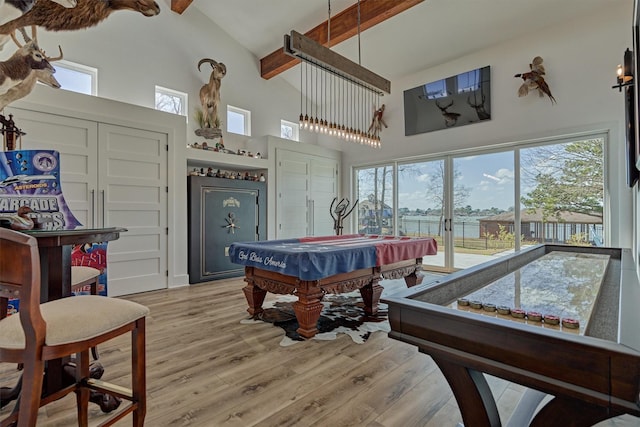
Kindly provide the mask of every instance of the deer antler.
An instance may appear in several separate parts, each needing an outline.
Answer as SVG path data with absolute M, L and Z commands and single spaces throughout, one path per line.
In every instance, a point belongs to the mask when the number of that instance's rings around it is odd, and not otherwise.
M 63 59 L 63 52 L 60 45 L 57 47 L 59 47 L 60 55 L 57 57 L 50 57 L 46 56 L 45 52 L 43 50 L 42 52 L 45 58 L 50 62 L 57 61 Z
M 12 31 L 11 33 L 11 37 L 14 42 L 18 47 L 18 48 L 22 48 L 23 46 L 18 40 L 16 37 L 15 32 L 16 31 Z

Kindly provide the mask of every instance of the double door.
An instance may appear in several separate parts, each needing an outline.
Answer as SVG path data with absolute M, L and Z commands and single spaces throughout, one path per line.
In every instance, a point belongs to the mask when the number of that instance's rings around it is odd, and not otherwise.
M 108 295 L 113 296 L 166 288 L 168 280 L 167 273 L 167 134 L 150 130 L 133 128 L 37 111 L 11 108 L 11 112 L 17 124 L 27 133 L 22 142 L 22 149 L 53 149 L 60 153 L 61 184 L 64 197 L 70 209 L 85 228 L 118 226 L 127 228 L 127 232 L 121 234 L 120 239 L 108 244 Z
M 335 234 L 333 220 L 330 211 L 331 203 L 338 194 L 338 163 L 336 159 L 292 151 L 278 149 L 276 153 L 277 171 L 277 187 L 276 228 L 277 238 L 295 238 L 305 236 L 319 236 Z

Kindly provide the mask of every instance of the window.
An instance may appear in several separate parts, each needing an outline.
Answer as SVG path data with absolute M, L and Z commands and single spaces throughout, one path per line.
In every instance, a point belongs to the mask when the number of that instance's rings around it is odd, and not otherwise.
M 358 206 L 357 213 L 359 233 L 391 235 L 394 234 L 393 222 L 394 220 L 393 200 L 394 188 L 394 165 L 390 164 L 360 169 L 357 170 L 357 192 Z
M 60 60 L 55 62 L 54 66 L 56 70 L 55 78 L 61 85 L 62 89 L 95 96 L 97 95 L 97 79 L 98 69 L 64 60 Z
M 537 144 L 520 144 L 513 148 L 456 153 L 444 153 L 437 157 L 407 162 L 393 162 L 354 169 L 355 194 L 359 200 L 357 214 L 358 232 L 432 237 L 438 241 L 439 251 L 437 256 L 424 258 L 431 269 L 450 271 L 469 267 L 529 245 L 555 243 L 588 246 L 606 245 L 605 196 L 605 158 L 606 134 L 593 135 L 553 139 Z
M 188 95 L 182 92 L 155 85 L 155 109 L 179 115 L 187 116 Z
M 251 122 L 250 124 L 251 113 L 250 111 L 228 105 L 227 108 L 227 131 L 238 134 L 249 136 L 251 136 Z
M 290 122 L 285 120 L 281 120 L 281 138 L 290 139 L 290 140 L 299 141 L 299 124 Z

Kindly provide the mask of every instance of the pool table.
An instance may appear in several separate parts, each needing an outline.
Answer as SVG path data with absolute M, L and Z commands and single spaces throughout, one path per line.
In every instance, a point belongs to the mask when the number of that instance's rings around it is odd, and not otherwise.
M 257 319 L 263 311 L 262 305 L 267 292 L 296 295 L 298 299 L 293 306 L 299 326 L 297 331 L 303 338 L 312 338 L 317 332 L 317 323 L 323 307 L 321 301 L 325 293 L 339 294 L 359 290 L 363 300 L 365 313 L 376 314 L 383 287 L 379 283 L 382 278 L 404 278 L 408 287 L 419 284 L 421 277 L 418 273 L 421 269 L 423 256 L 437 254 L 437 242 L 431 238 L 418 238 L 353 234 L 349 235 L 314 237 L 240 243 L 233 243 L 229 248 L 230 261 L 245 266 L 245 280 L 247 284 L 243 289 L 248 305 L 248 313 Z
M 545 402 L 542 397 L 528 401 L 528 408 L 516 408 L 517 421 L 509 420 L 509 426 L 588 426 L 621 414 L 640 416 L 640 332 L 638 334 L 640 290 L 631 251 L 627 249 L 554 245 L 538 245 L 447 276 L 439 281 L 405 290 L 383 299 L 389 306 L 390 337 L 412 344 L 435 361 L 450 385 L 459 407 L 465 426 L 502 426 L 494 398 L 488 386 L 484 373 L 523 385 L 534 393 L 553 397 Z

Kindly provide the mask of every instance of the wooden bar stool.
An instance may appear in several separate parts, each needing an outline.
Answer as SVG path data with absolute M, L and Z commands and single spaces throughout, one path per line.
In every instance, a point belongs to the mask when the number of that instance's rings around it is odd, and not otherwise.
M 86 266 L 71 266 L 71 288 L 72 292 L 82 292 L 87 285 L 90 285 L 90 295 L 98 295 L 99 277 L 101 273 L 100 270 Z M 94 360 L 99 360 L 99 353 L 97 347 L 92 347 L 91 350 L 92 356 Z
M 91 295 L 84 295 L 40 303 L 40 263 L 37 241 L 34 237 L 19 232 L 0 228 L 0 308 L 5 307 L 9 298 L 20 298 L 20 306 L 17 314 L 0 319 L 0 362 L 23 363 L 22 384 L 19 401 L 14 412 L 0 422 L 4 426 L 16 422 L 19 427 L 31 427 L 36 425 L 39 408 L 72 392 L 76 392 L 78 425 L 87 426 L 90 389 L 112 394 L 131 402 L 100 424 L 106 426 L 113 424 L 128 414 L 132 414 L 134 426 L 143 427 L 146 409 L 145 319 L 149 312 L 148 308 L 136 303 L 120 299 Z M 89 375 L 89 350 L 99 344 L 129 332 L 131 333 L 131 389 L 91 379 Z M 62 358 L 76 353 L 75 382 L 58 390 L 47 390 L 47 396 L 41 396 L 46 361 Z
M 85 286 L 90 285 L 90 295 L 98 295 L 98 291 L 99 277 L 101 273 L 100 270 L 86 266 L 71 266 L 71 288 L 72 292 L 82 292 Z

